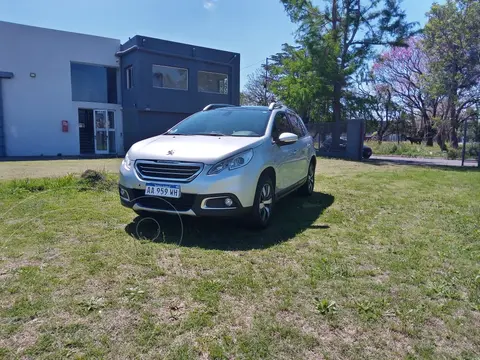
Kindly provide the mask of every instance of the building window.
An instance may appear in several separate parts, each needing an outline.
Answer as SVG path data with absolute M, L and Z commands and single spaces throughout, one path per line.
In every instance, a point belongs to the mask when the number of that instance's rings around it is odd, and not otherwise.
M 172 67 L 159 65 L 152 65 L 153 79 L 153 87 L 170 89 L 183 90 L 188 90 L 188 70 L 183 68 Z
M 117 68 L 103 66 L 71 63 L 71 73 L 72 101 L 78 101 L 104 103 L 110 103 L 115 104 L 118 102 L 117 93 Z
M 198 71 L 198 92 L 205 92 L 223 94 L 225 95 L 228 94 L 228 75 L 226 74 L 208 72 L 202 71 Z
M 127 89 L 131 89 L 133 86 L 133 70 L 132 66 L 130 66 L 125 69 L 126 87 Z

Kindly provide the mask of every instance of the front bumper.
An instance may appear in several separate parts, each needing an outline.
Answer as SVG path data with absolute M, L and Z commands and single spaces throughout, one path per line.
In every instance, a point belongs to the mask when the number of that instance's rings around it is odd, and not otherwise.
M 193 180 L 187 183 L 144 180 L 140 178 L 133 166 L 129 171 L 121 166 L 119 181 L 119 192 L 122 205 L 131 208 L 136 211 L 156 212 L 195 216 L 224 216 L 230 217 L 240 216 L 249 212 L 253 204 L 258 177 L 262 169 L 257 167 L 255 163 L 249 163 L 246 167 L 230 171 L 225 171 L 216 175 L 206 175 L 211 166 L 205 166 L 202 172 Z M 145 196 L 145 188 L 147 183 L 165 183 L 181 185 L 181 198 L 177 199 Z M 233 202 L 232 206 L 226 206 L 223 201 L 229 197 Z
M 251 207 L 244 207 L 236 195 L 230 193 L 197 195 L 199 194 L 183 194 L 180 199 L 145 196 L 143 190 L 129 189 L 119 185 L 119 189 L 121 204 L 136 211 L 140 211 L 195 216 L 237 217 L 244 215 L 250 211 Z M 234 203 L 228 207 L 223 203 L 225 198 L 230 198 Z M 125 195 L 126 191 L 128 194 L 128 201 Z

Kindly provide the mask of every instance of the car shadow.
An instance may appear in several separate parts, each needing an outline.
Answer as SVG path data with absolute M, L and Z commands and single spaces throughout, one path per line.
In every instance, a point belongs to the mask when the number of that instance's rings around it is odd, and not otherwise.
M 321 214 L 334 203 L 334 196 L 316 191 L 312 196 L 307 198 L 293 195 L 286 197 L 277 203 L 271 225 L 263 231 L 249 229 L 247 224 L 242 219 L 181 217 L 176 215 L 161 215 L 149 217 L 137 217 L 129 224 L 125 228 L 126 233 L 136 239 L 162 243 L 176 244 L 185 247 L 199 247 L 204 249 L 232 251 L 259 249 L 264 249 L 289 240 L 295 237 L 299 233 L 307 229 L 329 229 L 327 224 L 314 224 Z

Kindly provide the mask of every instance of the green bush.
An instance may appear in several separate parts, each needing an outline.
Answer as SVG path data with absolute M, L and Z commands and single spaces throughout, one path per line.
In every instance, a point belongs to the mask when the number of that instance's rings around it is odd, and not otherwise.
M 466 154 L 470 157 L 475 158 L 477 158 L 480 150 L 480 145 L 478 144 L 467 144 Z
M 371 147 L 374 155 L 394 155 L 410 157 L 427 158 L 437 157 L 442 158 L 446 158 L 446 153 L 442 152 L 440 148 L 436 143 L 434 146 L 429 147 L 424 144 L 412 144 L 409 142 L 402 142 L 398 143 L 394 142 L 385 142 L 379 143 L 376 141 L 370 141 L 365 143 L 367 146 Z
M 460 157 L 461 157 L 461 155 L 460 150 L 456 149 L 449 149 L 447 152 L 447 159 L 454 160 Z

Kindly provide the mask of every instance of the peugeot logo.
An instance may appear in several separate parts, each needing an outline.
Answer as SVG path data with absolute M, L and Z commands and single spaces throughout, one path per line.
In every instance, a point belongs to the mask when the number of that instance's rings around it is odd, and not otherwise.
M 167 155 L 173 155 L 175 151 L 173 150 L 169 150 L 167 153 Z

